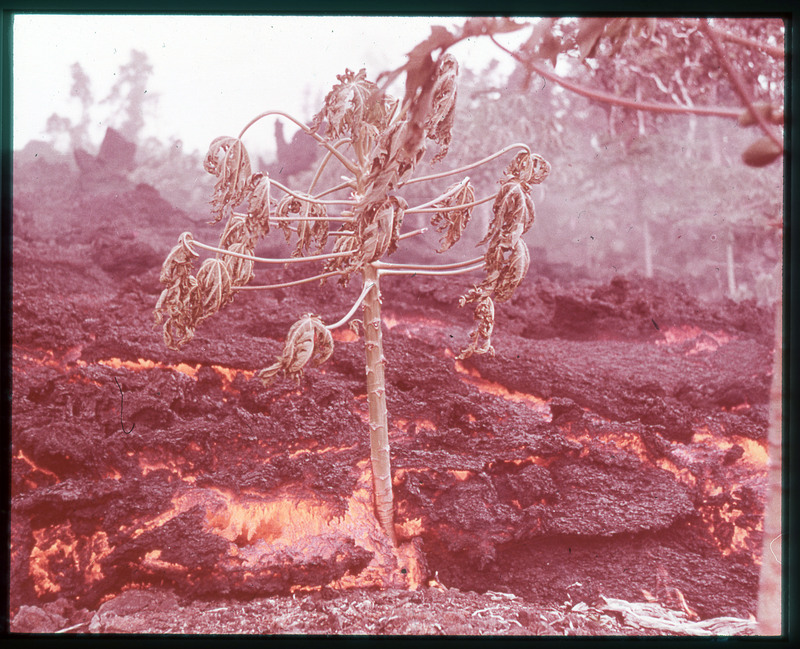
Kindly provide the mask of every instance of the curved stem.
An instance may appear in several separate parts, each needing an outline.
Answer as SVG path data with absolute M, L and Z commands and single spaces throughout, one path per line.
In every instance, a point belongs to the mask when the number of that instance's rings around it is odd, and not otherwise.
M 438 265 L 428 264 L 413 264 L 382 262 L 373 262 L 380 270 L 385 269 L 430 270 L 447 270 L 465 267 L 484 262 L 484 257 L 480 256 L 469 260 L 447 264 Z
M 596 90 L 590 89 L 559 76 L 538 65 L 503 46 L 493 36 L 489 37 L 495 45 L 518 61 L 528 69 L 549 80 L 554 82 L 575 93 L 593 100 L 638 110 L 663 113 L 694 114 L 732 118 L 737 119 L 741 111 L 722 107 L 704 107 L 700 106 L 688 107 L 652 102 L 639 102 Z
M 717 36 L 711 29 L 706 18 L 702 18 L 699 22 L 701 29 L 709 39 L 714 50 L 721 64 L 725 70 L 737 94 L 740 98 L 747 109 L 758 123 L 760 127 L 770 140 L 776 144 L 782 152 L 784 149 L 782 141 L 769 126 L 761 111 L 755 109 L 753 103 L 745 86 L 738 72 L 734 69 Z
M 438 202 L 447 198 L 456 193 L 466 185 L 469 181 L 469 177 L 465 177 L 464 179 L 442 194 L 435 198 L 415 207 L 406 209 L 405 212 L 415 212 L 433 205 Z
M 388 275 L 428 275 L 441 276 L 462 274 L 482 269 L 484 266 L 482 259 L 481 262 L 482 263 L 459 269 L 453 270 L 423 270 L 383 268 L 378 269 L 379 276 Z
M 321 192 L 314 197 L 316 198 L 345 189 L 354 189 L 353 181 L 345 181 L 345 182 Z
M 501 156 L 510 151 L 519 148 L 523 149 L 529 153 L 531 152 L 529 147 L 525 144 L 521 143 L 515 143 L 505 147 L 497 152 L 478 161 L 462 167 L 447 171 L 411 179 L 404 184 L 406 185 L 442 178 L 464 172 L 482 165 Z
M 271 184 L 275 186 L 279 189 L 292 196 L 301 200 L 311 203 L 323 205 L 342 205 L 355 206 L 359 203 L 357 201 L 344 199 L 340 200 L 324 200 L 306 195 L 298 193 L 288 188 L 279 182 L 274 180 L 270 179 Z
M 275 258 L 264 258 L 242 253 L 238 253 L 205 244 L 195 240 L 186 244 L 189 246 L 196 246 L 203 249 L 220 254 L 223 254 L 262 263 L 275 264 L 297 263 L 324 260 L 348 256 L 352 254 L 351 252 L 346 252 L 328 253 L 303 257 Z
M 247 130 L 257 122 L 265 117 L 272 115 L 278 115 L 290 120 L 302 129 L 302 130 L 315 139 L 332 153 L 351 173 L 356 174 L 358 170 L 356 166 L 348 159 L 340 153 L 328 142 L 316 133 L 311 131 L 307 126 L 291 115 L 282 111 L 267 111 L 257 116 L 247 123 L 237 138 L 241 140 Z
M 400 235 L 397 239 L 402 240 L 408 238 L 426 233 L 428 230 L 427 226 L 419 229 L 408 232 Z
M 327 151 L 316 172 L 314 177 L 311 182 L 309 187 L 308 194 L 311 194 L 322 173 L 328 162 L 333 155 L 331 150 Z M 351 141 L 349 138 L 345 138 L 334 143 L 332 148 L 336 149 L 340 146 Z
M 248 290 L 265 290 L 291 287 L 338 275 L 345 274 L 341 271 L 332 271 L 293 281 L 268 285 L 244 286 L 235 286 L 231 289 L 237 291 Z
M 350 217 L 341 216 L 335 217 L 274 217 L 270 218 L 270 222 L 274 222 L 278 223 L 283 222 L 311 222 L 326 221 L 343 222 L 348 223 L 354 220 Z
M 457 210 L 476 206 L 490 201 L 496 198 L 497 194 L 496 193 L 468 203 L 450 206 L 426 208 L 428 207 L 422 208 L 424 207 L 409 209 L 405 210 L 405 213 L 437 213 Z
M 329 325 L 325 325 L 327 329 L 332 330 L 344 325 L 348 322 L 365 298 L 368 292 L 375 286 L 374 282 L 367 282 L 364 287 L 360 295 L 352 307 L 345 316 L 335 323 Z
M 268 219 L 270 223 L 277 222 L 297 222 L 308 221 L 312 222 L 317 221 L 323 221 L 350 222 L 354 221 L 352 217 L 338 216 L 314 217 L 278 217 L 272 216 Z M 247 214 L 237 212 L 233 212 L 233 216 L 247 217 Z

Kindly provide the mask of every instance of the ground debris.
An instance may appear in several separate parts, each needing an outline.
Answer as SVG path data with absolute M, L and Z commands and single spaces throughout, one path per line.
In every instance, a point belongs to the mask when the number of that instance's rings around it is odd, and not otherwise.
M 731 617 L 719 617 L 698 621 L 689 620 L 686 612 L 669 610 L 657 603 L 628 602 L 624 600 L 604 597 L 605 604 L 599 607 L 599 611 L 620 613 L 624 624 L 637 629 L 652 629 L 668 634 L 702 636 L 721 635 L 725 636 L 740 635 L 750 635 L 755 632 L 756 620 Z

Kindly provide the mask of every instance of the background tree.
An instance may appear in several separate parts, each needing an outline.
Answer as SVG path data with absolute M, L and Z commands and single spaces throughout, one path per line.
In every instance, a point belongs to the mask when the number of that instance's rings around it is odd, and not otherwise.
M 609 134 L 620 136 L 625 146 L 648 133 L 648 120 L 658 128 L 667 115 L 688 115 L 686 155 L 670 158 L 674 165 L 687 162 L 700 129 L 696 115 L 736 118 L 740 126 L 748 130 L 749 145 L 742 147 L 741 161 L 750 168 L 763 168 L 783 160 L 783 139 L 779 127 L 783 125 L 784 49 L 785 25 L 778 19 L 721 19 L 587 18 L 583 19 L 546 19 L 534 24 L 530 38 L 515 52 L 508 51 L 491 35 L 496 44 L 519 61 L 529 75 L 537 74 L 606 107 Z M 777 285 L 775 358 L 772 397 L 772 413 L 768 441 L 770 459 L 765 513 L 763 559 L 758 614 L 760 633 L 776 635 L 781 633 L 781 586 L 780 561 L 772 556 L 771 543 L 781 535 L 781 454 L 780 377 L 782 351 L 781 290 Z M 738 185 L 720 179 L 715 189 L 753 188 L 749 216 L 741 217 L 746 208 L 726 206 L 724 197 L 714 208 L 726 210 L 724 238 L 728 294 L 735 298 L 739 293 L 734 266 L 734 239 L 743 222 L 751 227 L 772 228 L 779 226 L 782 213 L 781 181 L 773 176 L 766 183 L 754 174 Z M 701 155 L 697 161 L 705 178 L 723 168 L 717 134 L 712 129 L 708 157 Z M 650 215 L 643 215 L 645 203 L 642 193 L 636 196 L 637 218 L 645 224 L 645 256 L 649 259 Z M 567 78 L 545 67 L 544 61 L 556 62 L 572 60 L 569 70 L 582 70 Z M 682 185 L 672 192 L 671 200 L 680 200 Z M 780 272 L 773 272 L 773 286 L 780 283 Z M 639 185 L 649 189 L 653 178 Z

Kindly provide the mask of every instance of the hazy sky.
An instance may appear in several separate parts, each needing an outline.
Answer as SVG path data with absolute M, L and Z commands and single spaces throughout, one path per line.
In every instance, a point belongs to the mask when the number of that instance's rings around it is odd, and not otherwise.
M 81 111 L 79 99 L 70 97 L 72 63 L 79 62 L 90 79 L 95 102 L 107 96 L 119 67 L 129 62 L 132 49 L 144 51 L 154 69 L 147 91 L 158 98 L 142 134 L 182 138 L 186 149 L 205 151 L 209 142 L 218 135 L 236 135 L 249 120 L 265 110 L 282 109 L 308 120 L 318 108 L 318 104 L 346 67 L 357 71 L 363 66 L 372 80 L 381 72 L 404 64 L 405 54 L 430 33 L 431 24 L 451 27 L 464 21 L 456 17 L 394 17 L 178 16 L 107 16 L 17 15 L 14 19 L 14 149 L 21 148 L 29 140 L 43 137 L 47 119 L 53 112 L 79 122 Z M 508 70 L 513 63 L 485 38 L 463 42 L 451 50 L 463 65 L 480 71 L 494 57 Z M 92 140 L 98 146 L 107 125 L 101 105 L 93 109 Z M 268 120 L 262 127 L 266 146 L 272 146 L 272 122 Z M 505 37 L 506 44 L 514 42 L 515 35 Z

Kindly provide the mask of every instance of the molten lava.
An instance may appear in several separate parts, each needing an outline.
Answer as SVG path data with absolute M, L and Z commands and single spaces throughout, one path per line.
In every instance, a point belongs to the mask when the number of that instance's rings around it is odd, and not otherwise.
M 170 369 L 188 375 L 197 381 L 197 374 L 200 368 L 200 364 L 193 366 L 184 363 L 180 363 L 176 365 L 171 365 L 141 358 L 136 361 L 122 360 L 119 358 L 114 357 L 109 359 L 99 360 L 98 363 L 116 369 L 123 367 L 131 370 L 138 371 L 155 368 Z
M 456 359 L 455 364 L 456 371 L 461 374 L 464 381 L 476 387 L 481 391 L 517 403 L 521 403 L 531 408 L 539 419 L 548 422 L 552 421 L 552 413 L 548 401 L 530 394 L 515 391 L 509 389 L 502 385 L 483 378 L 476 369 L 467 367 Z

